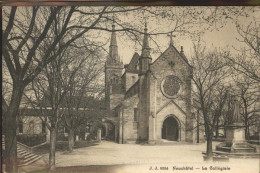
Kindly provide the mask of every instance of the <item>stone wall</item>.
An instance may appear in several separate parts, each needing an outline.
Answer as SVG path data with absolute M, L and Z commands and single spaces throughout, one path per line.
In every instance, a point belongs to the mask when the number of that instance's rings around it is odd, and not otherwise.
M 139 97 L 138 114 L 138 139 L 140 142 L 143 141 L 147 141 L 148 139 L 149 116 L 148 109 L 148 105 L 150 104 L 150 100 L 148 100 L 148 93 L 150 86 L 149 88 L 148 82 L 147 75 L 141 75 L 143 76 L 139 76 L 139 94 L 138 92 Z
M 124 129 L 123 136 L 124 134 L 124 142 L 127 143 L 136 143 L 137 139 L 137 121 L 134 121 L 134 109 L 137 108 L 138 100 L 138 96 L 136 93 L 136 95 L 124 101 L 124 105 L 122 121 L 123 123 L 122 125 Z
M 124 95 L 122 94 L 114 94 L 110 95 L 110 110 L 112 110 L 121 103 L 124 97 Z
M 32 116 L 24 116 L 22 117 L 23 127 L 23 132 L 21 133 L 26 134 L 41 134 L 42 132 L 42 119 L 41 121 L 40 117 Z M 45 126 L 46 132 L 47 130 Z M 19 130 L 18 128 L 18 132 L 19 134 Z
M 126 78 L 125 83 L 125 90 L 126 88 L 125 92 L 126 91 L 133 86 L 133 85 L 138 79 L 138 74 L 136 73 L 128 73 L 128 71 L 125 75 Z
M 159 140 L 161 139 L 161 130 L 163 122 L 167 116 L 175 116 L 180 123 L 181 128 L 180 136 L 180 140 L 183 141 L 185 140 L 191 142 L 193 141 L 193 130 L 186 131 L 188 129 L 192 129 L 193 124 L 191 112 L 191 83 L 190 68 L 188 64 L 181 58 L 179 54 L 173 47 L 169 47 L 151 66 L 151 71 L 152 73 L 150 85 L 150 110 L 155 117 L 155 123 L 156 139 Z M 171 76 L 169 75 L 177 76 L 180 81 L 180 88 L 177 94 L 173 97 L 169 98 L 163 94 L 162 89 L 162 83 L 166 76 Z M 150 121 L 150 126 L 152 126 L 152 121 Z M 151 129 L 149 132 L 155 131 Z

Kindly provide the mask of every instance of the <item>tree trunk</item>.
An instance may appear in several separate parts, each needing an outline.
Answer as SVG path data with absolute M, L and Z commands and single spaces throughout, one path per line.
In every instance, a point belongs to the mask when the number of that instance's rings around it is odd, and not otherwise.
M 5 137 L 5 158 L 6 172 L 10 173 L 19 171 L 18 170 L 17 165 L 17 145 L 16 134 L 16 130 L 14 130 L 16 125 L 11 125 L 13 126 L 7 126 L 11 128 L 8 128 Z M 14 122 L 12 123 L 7 123 L 10 124 L 17 124 Z
M 216 140 L 219 136 L 219 119 L 218 117 L 216 124 L 216 130 L 215 128 L 216 132 L 215 130 L 216 136 Z
M 200 139 L 199 138 L 200 134 L 199 133 L 200 129 L 198 128 L 200 128 L 199 123 L 200 121 L 199 117 L 200 119 L 199 114 L 199 110 L 197 110 L 197 142 L 198 144 Z
M 74 143 L 74 130 L 72 129 L 70 129 L 68 135 L 68 151 L 72 152 L 73 151 Z
M 244 112 L 245 110 L 244 114 L 244 118 L 245 130 L 245 139 L 248 140 L 249 138 L 249 133 L 248 118 L 248 107 L 246 99 L 244 98 L 244 94 L 242 98 L 244 106 Z
M 56 144 L 56 128 L 54 127 L 53 126 L 50 130 L 50 143 L 49 158 L 49 166 L 50 170 L 54 169 L 55 167 L 55 160 Z
M 16 121 L 18 113 L 19 107 L 24 89 L 23 85 L 14 83 L 12 93 L 12 95 L 9 106 L 6 113 L 5 120 L 6 133 L 5 136 L 5 158 L 6 172 L 10 172 L 10 173 L 19 171 L 18 170 L 17 163 L 17 146 L 16 133 L 17 123 Z
M 207 158 L 206 159 L 207 161 L 212 160 L 213 155 L 212 148 L 212 136 L 213 135 L 209 134 L 211 132 L 206 132 L 208 133 L 207 137 L 207 149 L 206 154 L 207 152 Z
M 246 114 L 245 121 L 245 127 L 246 125 L 245 130 L 245 139 L 248 140 L 249 140 L 249 128 L 247 115 Z

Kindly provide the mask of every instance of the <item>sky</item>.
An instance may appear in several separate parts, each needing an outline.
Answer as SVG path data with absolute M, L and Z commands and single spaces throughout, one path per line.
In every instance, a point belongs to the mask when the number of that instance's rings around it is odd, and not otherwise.
M 226 23 L 222 28 L 210 30 L 206 30 L 204 34 L 201 35 L 201 40 L 209 50 L 218 49 L 226 50 L 229 49 L 234 56 L 238 52 L 234 49 L 239 49 L 245 46 L 245 45 L 237 40 L 241 40 L 241 38 L 237 31 L 236 27 L 235 22 L 227 19 L 226 21 L 221 21 Z M 133 41 L 126 41 L 125 38 L 121 38 L 118 34 L 117 37 L 119 55 L 124 63 L 125 64 L 129 63 L 135 51 L 140 54 L 141 52 L 141 46 L 139 45 L 135 48 Z M 188 59 L 190 59 L 192 55 L 193 49 L 193 45 L 194 41 L 188 36 L 182 36 L 177 33 L 175 38 L 173 38 L 175 47 L 179 50 L 182 45 L 184 48 L 184 52 Z M 162 35 L 155 38 L 158 43 L 160 47 L 162 52 L 166 50 L 169 45 L 170 37 L 166 35 Z M 246 26 L 249 22 L 256 22 L 260 24 L 260 20 L 256 21 L 255 18 L 259 19 L 260 13 L 259 12 L 247 18 L 242 17 L 237 19 L 238 24 Z M 149 21 L 149 18 L 147 19 L 148 33 L 155 27 L 158 27 L 157 24 L 152 21 Z M 161 53 L 154 54 L 152 53 L 153 62 Z M 150 46 L 152 50 L 157 46 L 151 42 L 152 41 L 150 38 Z M 250 7 L 246 7 L 245 6 L 246 10 L 250 10 Z M 105 46 L 108 50 L 109 43 Z M 164 25 L 167 27 L 167 24 Z
M 209 49 L 216 48 L 224 49 L 228 47 L 229 47 L 233 50 L 232 46 L 243 46 L 236 40 L 241 37 L 239 35 L 236 31 L 236 26 L 232 23 L 228 23 L 225 27 L 221 28 L 219 31 L 213 30 L 215 31 L 207 31 L 202 35 L 201 39 Z M 131 42 L 128 42 L 128 45 L 122 38 L 121 40 L 119 36 L 117 36 L 118 48 L 119 54 L 124 63 L 129 63 L 136 49 Z M 184 47 L 184 51 L 187 58 L 191 58 L 192 54 L 193 46 L 193 42 L 194 41 L 189 38 L 184 38 L 180 36 L 178 38 L 178 36 L 174 38 L 173 39 L 175 48 L 176 47 L 178 51 L 182 45 Z M 163 35 L 157 40 L 160 44 L 162 52 L 167 49 L 168 45 L 169 47 L 170 38 L 169 36 Z M 161 54 L 152 54 L 153 61 Z M 141 46 L 138 46 L 137 53 L 141 54 Z M 155 45 L 151 44 L 151 38 L 150 41 L 150 45 L 151 49 L 155 49 Z M 148 28 L 149 30 L 149 25 Z

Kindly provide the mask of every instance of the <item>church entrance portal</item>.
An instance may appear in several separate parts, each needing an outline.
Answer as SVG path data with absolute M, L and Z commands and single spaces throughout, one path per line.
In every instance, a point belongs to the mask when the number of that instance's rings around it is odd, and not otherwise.
M 163 123 L 162 132 L 162 139 L 165 139 L 171 141 L 178 141 L 179 137 L 179 124 L 176 118 L 172 116 L 171 116 L 167 118 L 166 118 Z
M 108 121 L 106 121 L 100 125 L 99 128 L 101 131 L 101 136 L 102 140 L 116 141 L 115 140 L 115 126 L 112 122 Z

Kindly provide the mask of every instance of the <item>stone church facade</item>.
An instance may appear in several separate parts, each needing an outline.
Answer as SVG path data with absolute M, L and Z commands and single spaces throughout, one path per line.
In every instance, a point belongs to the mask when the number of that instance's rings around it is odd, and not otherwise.
M 184 54 L 183 49 L 179 52 L 173 44 L 172 37 L 168 48 L 153 62 L 150 53 L 150 49 L 147 28 L 145 25 L 142 49 L 141 54 L 134 53 L 130 63 L 125 65 L 120 61 L 118 54 L 118 47 L 116 37 L 115 26 L 113 25 L 108 57 L 105 66 L 105 94 L 107 113 L 105 124 L 106 133 L 110 135 L 110 139 L 114 140 L 119 143 L 132 143 L 147 142 L 152 144 L 167 141 L 180 141 L 193 142 L 193 119 L 191 111 L 191 84 L 192 68 Z

